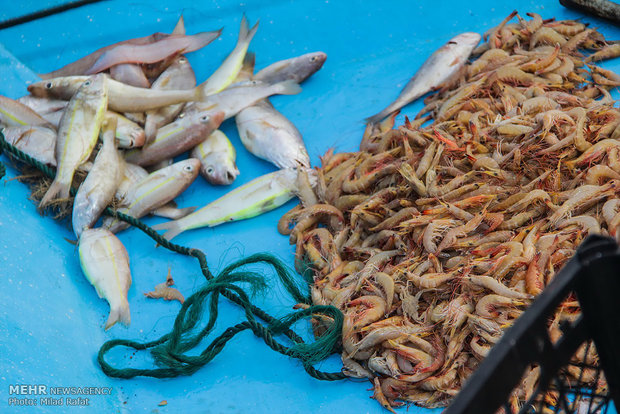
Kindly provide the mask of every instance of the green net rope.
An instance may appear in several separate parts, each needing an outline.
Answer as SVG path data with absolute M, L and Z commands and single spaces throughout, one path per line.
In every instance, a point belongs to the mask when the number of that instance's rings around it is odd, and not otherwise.
M 323 372 L 312 366 L 337 351 L 342 330 L 343 314 L 334 306 L 310 306 L 306 309 L 291 313 L 279 319 L 252 304 L 249 293 L 235 283 L 244 283 L 253 293 L 266 287 L 265 279 L 260 273 L 243 269 L 245 265 L 260 264 L 268 266 L 277 276 L 279 280 L 297 303 L 311 304 L 310 298 L 296 282 L 296 278 L 280 260 L 268 253 L 254 254 L 229 265 L 216 276 L 210 272 L 206 256 L 201 250 L 187 247 L 170 242 L 140 220 L 107 207 L 103 214 L 115 217 L 139 229 L 165 248 L 183 255 L 195 257 L 207 282 L 184 302 L 175 320 L 172 331 L 150 342 L 141 342 L 124 339 L 115 339 L 105 342 L 99 350 L 97 360 L 103 372 L 110 377 L 129 378 L 140 376 L 166 378 L 192 374 L 209 362 L 239 333 L 248 330 L 264 340 L 265 344 L 275 351 L 293 358 L 299 359 L 308 374 L 320 380 L 334 381 L 346 378 L 341 372 Z M 188 355 L 187 352 L 198 347 L 214 329 L 218 316 L 218 307 L 220 295 L 238 305 L 244 310 L 246 320 L 228 328 L 214 339 L 197 355 Z M 105 356 L 111 349 L 120 346 L 141 350 L 149 349 L 157 368 L 116 368 L 106 361 Z M 327 326 L 325 333 L 309 344 L 290 328 L 297 321 L 314 317 L 331 321 Z M 0 155 L 4 151 L 16 159 L 36 168 L 49 178 L 53 178 L 55 174 L 53 169 L 41 163 L 8 143 L 0 131 Z M 291 343 L 287 346 L 276 340 L 276 336 L 284 336 Z M 0 161 L 0 179 L 7 173 L 5 167 Z M 74 187 L 70 192 L 75 195 Z

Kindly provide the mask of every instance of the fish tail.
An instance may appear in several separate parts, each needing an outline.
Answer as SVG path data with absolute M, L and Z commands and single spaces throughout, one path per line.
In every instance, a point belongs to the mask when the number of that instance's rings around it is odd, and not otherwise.
M 254 36 L 258 28 L 259 22 L 258 20 L 255 25 L 250 29 L 247 19 L 245 15 L 243 15 L 240 27 L 238 39 L 238 44 L 249 44 Z
M 299 84 L 293 80 L 288 80 L 273 85 L 275 88 L 275 92 L 282 95 L 292 95 L 299 94 L 302 90 Z
M 238 74 L 234 82 L 239 82 L 251 79 L 253 77 L 255 64 L 255 52 L 248 51 L 245 56 L 242 65 L 241 69 Z
M 391 114 L 397 110 L 398 110 L 398 108 L 394 108 L 391 106 L 372 116 L 365 119 L 366 124 L 377 124 L 379 123 L 386 118 Z
M 155 230 L 165 230 L 167 231 L 161 235 L 168 240 L 171 240 L 178 235 L 184 231 L 176 220 L 162 223 L 151 227 Z
M 128 326 L 130 325 L 130 313 L 129 304 L 126 298 L 125 297 L 120 305 L 110 309 L 110 313 L 105 326 L 105 330 L 107 330 L 120 321 L 123 325 Z
M 177 218 L 182 218 L 192 213 L 196 210 L 197 207 L 195 206 L 191 207 L 188 207 L 180 209 L 178 209 L 178 214 Z
M 147 114 L 144 127 L 145 139 L 145 145 L 149 144 L 150 143 L 155 140 L 157 132 L 157 127 L 156 122 L 154 117 L 148 114 Z
M 63 199 L 69 198 L 69 185 L 66 183 L 60 181 L 57 176 L 52 183 L 39 204 L 39 208 L 41 209 L 45 207 L 53 201 L 53 200 L 58 198 Z

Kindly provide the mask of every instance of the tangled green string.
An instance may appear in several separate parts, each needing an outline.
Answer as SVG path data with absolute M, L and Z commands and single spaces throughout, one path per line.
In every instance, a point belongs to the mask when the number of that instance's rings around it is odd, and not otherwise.
M 340 372 L 329 373 L 318 370 L 312 366 L 337 351 L 342 329 L 343 314 L 334 306 L 311 306 L 278 319 L 251 303 L 248 293 L 235 283 L 244 283 L 253 291 L 258 291 L 267 287 L 264 276 L 256 272 L 242 269 L 249 264 L 263 264 L 269 267 L 297 303 L 311 304 L 309 293 L 303 293 L 294 276 L 280 260 L 268 253 L 258 253 L 242 259 L 228 266 L 216 276 L 210 272 L 205 254 L 201 250 L 183 246 L 170 242 L 140 220 L 107 207 L 103 214 L 115 217 L 141 230 L 166 249 L 197 259 L 206 283 L 185 301 L 176 317 L 172 330 L 159 338 L 149 342 L 141 342 L 124 339 L 115 339 L 105 342 L 99 350 L 97 360 L 103 372 L 110 377 L 127 378 L 142 376 L 166 378 L 192 374 L 209 362 L 239 333 L 249 329 L 272 349 L 280 353 L 300 360 L 308 374 L 317 379 L 331 381 L 347 378 Z M 214 329 L 218 316 L 218 307 L 220 295 L 242 307 L 245 313 L 246 320 L 228 328 L 209 343 L 199 355 L 187 355 L 187 352 L 199 346 Z M 157 368 L 116 368 L 105 360 L 106 353 L 119 345 L 139 350 L 149 349 Z M 326 332 L 310 343 L 306 343 L 290 327 L 299 320 L 318 317 L 329 322 Z M 0 131 L 0 155 L 4 150 L 14 158 L 36 168 L 49 178 L 53 178 L 55 174 L 53 169 L 41 163 L 8 143 Z M 287 346 L 274 339 L 279 335 L 287 337 L 291 344 Z M 7 173 L 5 167 L 0 161 L 0 179 Z M 206 316 L 207 321 L 203 329 L 198 328 Z M 75 195 L 76 190 L 72 187 L 71 194 Z

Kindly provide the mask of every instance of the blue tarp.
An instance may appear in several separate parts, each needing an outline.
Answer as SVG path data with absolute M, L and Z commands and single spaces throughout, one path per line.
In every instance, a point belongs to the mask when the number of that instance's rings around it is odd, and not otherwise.
M 31 408 L 8 407 L 9 385 L 42 384 L 47 386 L 112 387 L 110 396 L 91 396 L 87 410 L 92 412 L 205 413 L 236 412 L 333 412 L 348 413 L 383 412 L 378 403 L 368 398 L 370 383 L 357 381 L 322 382 L 307 376 L 299 362 L 275 353 L 249 332 L 238 335 L 214 361 L 192 376 L 165 380 L 145 378 L 122 380 L 105 377 L 96 362 L 96 353 L 103 342 L 114 337 L 148 341 L 170 330 L 180 304 L 147 299 L 142 295 L 164 280 L 169 267 L 180 291 L 187 297 L 204 282 L 195 261 L 160 248 L 136 228 L 119 235 L 130 255 L 133 280 L 129 295 L 132 318 L 131 328 L 116 326 L 104 333 L 103 327 L 109 308 L 82 275 L 75 247 L 64 240 L 73 236 L 69 226 L 38 214 L 26 186 L 15 180 L 3 180 L 0 187 L 0 412 L 32 412 Z M 15 98 L 25 93 L 26 84 L 35 77 L 9 53 L 36 72 L 48 72 L 111 42 L 170 30 L 183 12 L 188 33 L 225 28 L 221 37 L 209 46 L 188 56 L 200 81 L 205 80 L 234 46 L 243 12 L 253 22 L 260 18 L 260 28 L 250 47 L 256 54 L 257 68 L 307 52 L 321 50 L 329 55 L 324 68 L 305 83 L 299 96 L 274 97 L 272 101 L 302 132 L 314 166 L 319 164 L 319 156 L 332 147 L 339 151 L 357 150 L 364 129 L 363 118 L 377 112 L 394 99 L 409 78 L 434 50 L 460 31 L 485 32 L 517 7 L 514 2 L 480 1 L 476 2 L 350 1 L 162 1 L 106 1 L 1 31 L 0 42 L 10 53 L 0 47 L 0 93 Z M 293 248 L 276 230 L 276 221 L 296 203 L 292 202 L 257 219 L 183 233 L 177 242 L 204 250 L 214 273 L 243 256 L 268 250 L 292 266 Z M 264 174 L 276 168 L 250 155 L 241 144 L 233 121 L 226 122 L 222 127 L 237 149 L 237 163 L 241 172 L 233 188 Z M 180 206 L 202 206 L 229 191 L 230 187 L 212 187 L 200 177 L 177 201 Z M 547 18 L 580 18 L 580 14 L 564 9 L 555 1 L 523 1 L 518 5 L 519 13 L 536 12 Z M 294 302 L 273 278 L 272 290 L 256 302 L 276 316 L 289 313 Z M 4 1 L 1 18 L 12 17 L 60 2 Z M 244 318 L 236 306 L 222 300 L 218 332 Z M 118 363 L 148 363 L 138 354 L 115 352 L 109 358 Z M 585 18 L 611 39 L 620 39 L 620 30 L 593 18 Z M 340 370 L 339 357 L 335 356 L 318 367 L 328 371 Z M 404 109 L 403 114 L 414 115 L 423 105 L 419 102 Z M 39 411 L 56 413 L 70 410 L 38 406 Z M 300 323 L 296 328 L 310 339 L 309 326 Z M 614 61 L 602 65 L 620 72 L 620 62 Z M 149 217 L 146 223 L 155 224 L 162 220 Z M 8 179 L 18 174 L 9 167 Z M 408 412 L 426 411 L 412 406 Z M 166 407 L 157 405 L 167 399 Z

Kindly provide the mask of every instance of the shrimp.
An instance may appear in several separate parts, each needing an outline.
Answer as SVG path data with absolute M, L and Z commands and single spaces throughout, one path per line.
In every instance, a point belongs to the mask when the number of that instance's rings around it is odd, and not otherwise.
M 384 394 L 382 390 L 380 382 L 378 377 L 373 378 L 374 389 L 373 398 L 377 400 L 385 409 L 395 414 L 396 414 L 392 407 L 390 403 Z
M 353 320 L 353 325 L 352 327 L 354 331 L 358 331 L 365 326 L 376 321 L 384 315 L 386 310 L 386 305 L 385 300 L 378 296 L 370 296 L 368 295 L 359 297 L 351 301 L 347 305 L 348 307 L 357 306 L 362 306 L 363 310 L 357 313 Z
M 539 201 L 546 205 L 553 205 L 551 198 L 547 192 L 543 190 L 538 189 L 530 191 L 527 195 L 511 206 L 506 210 L 508 213 L 512 213 L 520 211 L 533 205 Z
M 549 224 L 555 227 L 565 218 L 570 217 L 571 214 L 582 210 L 582 209 L 597 203 L 598 201 L 614 194 L 619 189 L 619 182 L 615 181 L 611 181 L 602 186 L 585 185 L 573 191 L 571 197 L 562 204 L 549 218 Z
M 614 58 L 620 56 L 620 44 L 616 43 L 615 44 L 607 45 L 597 52 L 591 55 L 584 59 L 584 62 L 598 61 L 603 60 Z
M 530 40 L 530 50 L 532 50 L 536 45 L 541 44 L 548 44 L 552 45 L 559 44 L 560 46 L 564 45 L 567 41 L 564 36 L 553 29 L 549 27 L 541 27 L 533 34 Z
M 424 231 L 423 238 L 423 245 L 427 252 L 431 253 L 435 253 L 437 250 L 437 245 L 434 240 L 442 233 L 447 230 L 451 228 L 460 224 L 461 222 L 456 220 L 448 219 L 442 219 L 440 220 L 435 220 L 428 224 Z
M 486 357 L 490 351 L 491 347 L 491 346 L 487 345 L 483 345 L 479 344 L 479 340 L 482 339 L 478 336 L 474 336 L 471 340 L 470 342 L 470 346 L 472 350 L 478 358 L 482 359 Z
M 617 229 L 620 224 L 620 199 L 615 198 L 609 200 L 603 205 L 602 212 L 603 217 L 607 225 L 608 230 L 611 236 L 615 236 L 617 233 Z
M 508 288 L 500 282 L 493 278 L 488 276 L 480 276 L 474 275 L 463 277 L 463 281 L 464 280 L 468 281 L 477 286 L 483 287 L 492 291 L 499 295 L 510 298 L 519 299 L 528 299 L 532 297 L 528 294 L 521 293 Z
M 330 218 L 329 222 L 331 227 L 335 230 L 342 230 L 344 223 L 344 219 L 341 211 L 329 204 L 316 204 L 307 208 L 306 208 L 300 213 L 298 222 L 297 223 L 291 232 L 290 237 L 290 243 L 295 244 L 299 236 L 307 229 L 318 222 L 324 217 L 328 217 Z

